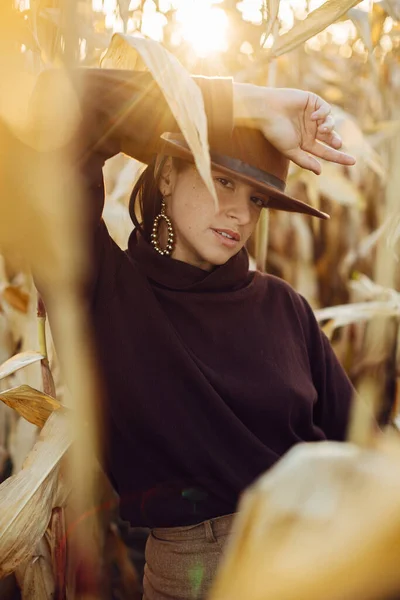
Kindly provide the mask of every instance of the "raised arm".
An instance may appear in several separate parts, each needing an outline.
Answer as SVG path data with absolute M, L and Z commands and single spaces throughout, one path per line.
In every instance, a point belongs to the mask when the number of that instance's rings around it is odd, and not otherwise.
M 145 72 L 91 68 L 78 68 L 68 74 L 78 102 L 80 115 L 78 125 L 70 141 L 70 150 L 76 158 L 86 194 L 89 198 L 91 221 L 99 222 L 104 202 L 104 192 L 102 170 L 105 161 L 121 151 L 143 162 L 149 161 L 152 155 L 157 152 L 160 135 L 164 132 L 177 130 L 177 124 L 165 100 L 162 92 L 149 73 Z M 232 81 L 230 78 L 206 78 L 199 77 L 195 78 L 202 92 L 210 134 L 229 135 L 233 126 Z M 32 111 L 49 102 L 54 91 L 66 75 L 59 70 L 48 70 L 40 75 L 31 101 Z M 53 126 L 43 122 L 42 127 Z
M 85 157 L 86 152 L 97 152 L 108 158 L 122 150 L 142 162 L 148 161 L 157 150 L 159 137 L 164 131 L 177 131 L 177 126 L 161 90 L 148 72 L 92 68 L 78 68 L 68 74 L 80 104 L 82 122 L 79 128 L 79 144 L 80 156 Z M 202 92 L 210 132 L 216 132 L 220 135 L 229 135 L 233 125 L 232 80 L 228 78 L 216 78 L 194 77 Z M 57 80 L 65 76 L 60 70 L 48 70 L 40 74 L 34 94 L 32 103 L 39 103 L 57 84 Z
M 164 131 L 177 131 L 177 126 L 161 90 L 148 72 L 92 68 L 80 68 L 68 73 L 80 105 L 80 123 L 71 141 L 74 154 L 78 162 L 87 194 L 94 199 L 90 204 L 96 221 L 100 218 L 104 201 L 102 170 L 105 160 L 121 151 L 143 162 L 148 161 L 153 154 L 157 152 L 159 137 Z M 208 78 L 196 77 L 196 81 L 202 91 L 208 122 L 209 136 L 223 137 L 229 134 L 235 124 L 259 128 L 269 140 L 284 154 L 299 165 L 318 173 L 321 167 L 314 156 L 345 164 L 354 164 L 353 158 L 339 151 L 341 139 L 335 132 L 329 104 L 313 93 L 299 90 L 265 88 L 249 84 L 233 83 L 230 78 Z M 50 70 L 42 73 L 39 77 L 31 105 L 41 104 L 64 74 L 58 70 Z
M 235 124 L 258 128 L 262 130 L 267 139 L 292 160 L 305 168 L 320 172 L 319 163 L 310 154 L 327 160 L 344 164 L 353 164 L 355 159 L 338 150 L 342 145 L 340 137 L 335 131 L 330 105 L 314 93 L 295 89 L 277 89 L 233 82 L 230 78 L 217 78 L 195 77 L 195 81 L 201 89 L 208 121 L 209 135 L 225 136 L 229 134 Z M 122 150 L 139 160 L 146 161 L 157 150 L 159 136 L 166 131 L 175 131 L 177 126 L 160 89 L 149 72 L 92 68 L 72 70 L 70 77 L 80 99 L 82 118 L 80 145 L 81 153 L 96 151 L 108 157 Z M 41 102 L 41 95 L 46 94 L 49 82 L 53 82 L 63 75 L 57 69 L 41 73 L 34 95 L 35 100 Z

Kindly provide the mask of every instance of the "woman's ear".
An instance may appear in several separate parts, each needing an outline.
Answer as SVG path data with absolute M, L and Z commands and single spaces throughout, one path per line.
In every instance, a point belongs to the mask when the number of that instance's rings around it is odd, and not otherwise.
M 163 197 L 171 195 L 173 190 L 173 180 L 174 168 L 173 164 L 172 157 L 167 157 L 161 168 L 161 172 L 159 182 L 159 190 Z

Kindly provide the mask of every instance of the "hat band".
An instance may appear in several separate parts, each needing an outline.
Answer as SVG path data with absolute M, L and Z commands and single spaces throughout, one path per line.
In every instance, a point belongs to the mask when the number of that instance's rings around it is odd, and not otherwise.
M 285 182 L 274 175 L 246 163 L 239 159 L 233 158 L 226 155 L 210 152 L 211 161 L 231 170 L 243 174 L 260 182 L 275 188 L 280 192 L 284 192 L 286 186 Z M 183 142 L 175 138 L 173 139 L 173 143 L 180 146 L 186 150 L 190 148 Z
M 242 161 L 242 160 L 219 154 L 210 152 L 211 161 L 231 170 L 248 176 L 256 180 L 261 183 L 263 183 L 275 188 L 284 193 L 285 187 L 285 182 L 281 180 L 277 177 L 269 173 Z

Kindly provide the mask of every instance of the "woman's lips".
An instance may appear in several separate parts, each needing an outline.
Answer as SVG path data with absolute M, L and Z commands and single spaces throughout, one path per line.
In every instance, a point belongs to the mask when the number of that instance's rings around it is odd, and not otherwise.
M 231 230 L 223 229 L 212 229 L 214 234 L 221 244 L 229 248 L 235 248 L 240 241 L 240 234 Z M 225 236 L 229 235 L 230 237 Z

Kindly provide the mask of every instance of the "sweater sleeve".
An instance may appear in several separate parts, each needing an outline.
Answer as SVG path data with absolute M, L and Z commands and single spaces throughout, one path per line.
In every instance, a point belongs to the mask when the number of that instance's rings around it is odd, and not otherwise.
M 347 375 L 335 354 L 327 337 L 322 331 L 308 302 L 300 296 L 302 304 L 303 322 L 307 341 L 310 365 L 314 385 L 318 393 L 318 397 L 314 409 L 314 421 L 324 432 L 329 440 L 344 441 L 346 438 L 351 404 L 353 395 L 355 391 Z
M 159 139 L 162 132 L 179 130 L 177 124 L 166 102 L 161 90 L 148 72 L 92 68 L 79 68 L 72 71 L 69 76 L 78 98 L 80 109 L 80 121 L 71 144 L 73 153 L 78 162 L 85 192 L 94 206 L 95 220 L 99 221 L 103 209 L 104 197 L 102 170 L 105 160 L 121 151 L 142 162 L 148 162 L 159 149 Z M 195 81 L 200 88 L 203 96 L 208 123 L 208 137 L 230 135 L 233 127 L 233 113 L 232 82 L 231 78 L 217 78 L 195 77 Z M 48 96 L 57 84 L 57 78 L 63 76 L 60 70 L 52 69 L 40 74 L 34 92 L 31 103 L 33 107 L 44 99 L 48 101 Z

